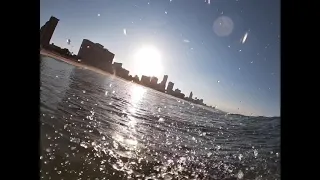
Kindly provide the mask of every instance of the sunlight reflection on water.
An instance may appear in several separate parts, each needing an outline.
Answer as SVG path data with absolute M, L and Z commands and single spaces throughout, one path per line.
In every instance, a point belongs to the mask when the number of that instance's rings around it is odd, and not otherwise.
M 280 179 L 280 147 L 280 118 L 248 117 L 223 113 L 216 110 L 208 110 L 202 107 L 176 99 L 130 82 L 126 82 L 113 76 L 105 76 L 88 70 L 76 68 L 49 59 L 43 61 L 41 73 L 42 90 L 41 95 L 41 173 L 42 179 L 93 179 L 97 178 L 102 179 L 138 179 L 154 178 L 163 179 L 225 179 L 232 178 L 253 179 L 262 176 L 266 179 Z M 59 78 L 55 78 L 57 74 Z

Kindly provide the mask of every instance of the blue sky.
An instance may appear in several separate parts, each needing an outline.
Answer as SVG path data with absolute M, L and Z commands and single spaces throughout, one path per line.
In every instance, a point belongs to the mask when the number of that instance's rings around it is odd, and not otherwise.
M 235 113 L 271 116 L 280 116 L 280 1 L 276 0 L 211 0 L 210 3 L 206 0 L 107 0 L 40 0 L 40 27 L 53 15 L 60 20 L 51 41 L 57 45 L 67 48 L 77 54 L 81 43 L 84 38 L 100 43 L 116 55 L 116 62 L 122 62 L 124 67 L 134 74 L 132 57 L 142 44 L 149 44 L 155 46 L 161 52 L 164 74 L 170 76 L 168 80 L 175 83 L 175 88 L 179 88 L 187 95 L 193 90 L 194 97 L 203 98 L 205 103 L 212 105 L 216 105 L 219 109 Z M 213 25 L 220 17 L 232 19 L 233 28 L 222 29 L 222 33 L 232 29 L 231 33 L 226 36 L 221 36 L 214 30 Z M 243 37 L 247 33 L 246 41 L 242 43 Z M 67 45 L 67 39 L 71 39 L 71 44 Z M 126 35 L 122 32 L 126 29 Z

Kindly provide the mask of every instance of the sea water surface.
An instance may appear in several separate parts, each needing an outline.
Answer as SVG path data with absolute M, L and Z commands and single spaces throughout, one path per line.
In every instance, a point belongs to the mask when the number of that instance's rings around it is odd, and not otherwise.
M 40 66 L 40 78 L 41 82 L 40 91 L 40 175 L 41 179 L 90 179 L 95 180 L 110 179 L 248 179 L 259 180 L 266 179 L 271 180 L 280 179 L 280 117 L 252 117 L 230 114 L 196 105 L 115 77 L 111 75 L 103 75 L 87 69 L 73 66 L 51 58 L 42 56 Z

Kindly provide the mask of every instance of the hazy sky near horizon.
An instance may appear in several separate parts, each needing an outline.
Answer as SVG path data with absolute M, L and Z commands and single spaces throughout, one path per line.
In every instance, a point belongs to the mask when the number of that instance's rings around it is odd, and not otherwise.
M 174 88 L 179 88 L 188 96 L 192 90 L 194 97 L 203 98 L 205 103 L 212 105 L 217 105 L 218 109 L 224 110 L 229 112 L 249 115 L 280 116 L 280 0 L 163 0 L 40 0 L 40 28 L 52 15 L 60 19 L 50 43 L 65 47 L 77 54 L 83 38 L 102 44 L 115 55 L 116 61 L 123 63 L 123 67 L 129 70 L 131 74 L 135 75 L 134 68 L 133 54 L 143 45 L 151 45 L 157 48 L 161 54 L 164 74 L 169 76 L 168 80 L 175 83 Z M 71 39 L 71 45 L 67 44 L 67 39 Z

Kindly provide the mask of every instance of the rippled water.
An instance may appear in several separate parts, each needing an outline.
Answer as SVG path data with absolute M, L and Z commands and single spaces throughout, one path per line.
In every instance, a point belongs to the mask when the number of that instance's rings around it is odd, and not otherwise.
M 218 110 L 207 109 L 143 87 L 114 77 L 110 75 L 104 75 L 82 68 L 77 67 L 43 56 L 40 66 L 41 72 L 41 85 L 40 89 L 41 97 L 40 111 L 41 133 L 41 164 L 40 175 L 42 179 L 184 179 L 280 179 L 280 118 L 254 117 L 227 114 Z

